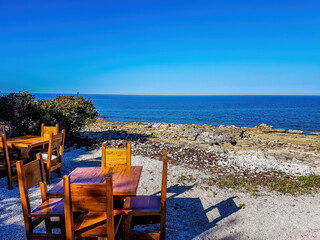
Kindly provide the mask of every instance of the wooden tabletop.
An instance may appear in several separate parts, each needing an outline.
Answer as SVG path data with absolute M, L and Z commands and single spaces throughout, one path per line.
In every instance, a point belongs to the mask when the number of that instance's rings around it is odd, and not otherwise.
M 117 167 L 107 168 L 103 170 L 99 167 L 80 167 L 73 170 L 70 174 L 71 183 L 105 183 L 105 176 L 113 176 L 113 194 L 116 196 L 134 196 L 136 195 L 139 182 L 142 170 L 142 166 L 133 166 L 129 167 L 123 166 Z M 62 180 L 50 190 L 46 193 L 48 198 L 63 198 L 63 180 Z
M 15 138 L 11 138 L 7 140 L 8 147 L 13 148 L 31 148 L 45 144 L 49 143 L 49 138 L 40 136 L 26 135 L 22 136 L 16 137 Z

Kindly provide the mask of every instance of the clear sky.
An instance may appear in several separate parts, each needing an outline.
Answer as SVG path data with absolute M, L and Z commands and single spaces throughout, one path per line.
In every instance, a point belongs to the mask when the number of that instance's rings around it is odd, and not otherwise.
M 77 0 L 31 1 L 0 0 L 0 91 L 8 92 L 29 90 L 34 93 L 76 93 L 125 94 L 234 95 L 252 95 L 267 94 L 320 95 L 320 1 L 298 0 L 265 0 L 244 1 L 236 0 L 156 1 L 151 0 L 141 1 L 111 1 Z

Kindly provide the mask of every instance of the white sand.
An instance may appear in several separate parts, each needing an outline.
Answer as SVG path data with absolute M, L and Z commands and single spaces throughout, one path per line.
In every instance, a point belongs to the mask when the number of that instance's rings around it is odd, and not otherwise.
M 168 174 L 167 226 L 167 239 L 296 239 L 320 239 L 320 216 L 319 212 L 320 206 L 320 194 L 316 194 L 299 196 L 281 195 L 275 192 L 261 192 L 258 198 L 253 197 L 248 193 L 242 193 L 237 191 L 220 189 L 214 186 L 206 190 L 191 185 L 179 186 L 177 179 L 181 174 L 190 175 L 197 178 L 208 177 L 201 172 L 176 166 L 169 165 Z M 0 239 L 24 239 L 24 228 L 18 184 L 14 184 L 14 190 L 7 190 L 6 178 L 1 178 L 0 183 Z M 161 177 L 162 165 L 161 161 L 135 155 L 132 160 L 132 165 L 143 165 L 143 171 L 138 190 L 138 194 L 152 194 L 159 193 L 161 185 Z M 63 171 L 65 175 L 77 167 L 92 166 L 100 166 L 101 151 L 86 152 L 81 149 L 65 153 Z M 30 190 L 30 199 L 34 207 L 40 203 L 40 196 L 39 187 Z M 52 183 L 49 188 L 61 180 L 57 178 L 56 174 L 52 174 Z M 238 207 L 241 204 L 245 204 L 245 208 Z

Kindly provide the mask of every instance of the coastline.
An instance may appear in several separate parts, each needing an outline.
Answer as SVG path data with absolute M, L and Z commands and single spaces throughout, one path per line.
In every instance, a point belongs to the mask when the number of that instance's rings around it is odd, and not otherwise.
M 163 122 L 179 124 L 183 124 L 192 123 L 201 125 L 205 124 L 217 126 L 222 124 L 226 126 L 233 124 L 240 127 L 253 127 L 263 123 L 274 126 L 274 128 L 297 129 L 307 132 L 320 132 L 319 120 L 320 116 L 317 110 L 320 106 L 320 96 L 306 96 L 284 95 L 280 96 L 270 95 L 251 95 L 205 96 L 174 96 L 134 95 L 84 94 L 79 95 L 88 98 L 90 97 L 101 116 L 113 121 L 144 122 L 160 123 Z M 36 99 L 53 99 L 58 94 L 36 94 Z
M 158 156 L 163 149 L 167 149 L 171 157 L 172 161 L 179 165 L 186 165 L 196 169 L 200 169 L 212 174 L 226 175 L 226 176 L 235 174 L 246 175 L 265 174 L 269 175 L 275 171 L 280 171 L 292 176 L 303 176 L 320 173 L 320 133 L 315 133 L 303 134 L 303 132 L 298 130 L 288 131 L 281 129 L 274 129 L 273 127 L 262 124 L 253 128 L 229 126 L 216 126 L 188 124 L 150 123 L 142 122 L 115 122 L 100 118 L 95 123 L 87 125 L 82 131 L 82 135 L 91 138 L 97 138 L 103 141 L 110 145 L 117 145 L 116 140 L 131 141 L 133 145 L 133 154 L 151 157 Z

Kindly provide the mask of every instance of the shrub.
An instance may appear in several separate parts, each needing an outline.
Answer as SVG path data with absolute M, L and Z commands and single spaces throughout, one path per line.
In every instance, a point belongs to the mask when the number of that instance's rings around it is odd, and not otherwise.
M 65 129 L 67 133 L 70 137 L 76 137 L 81 129 L 88 119 L 97 119 L 98 113 L 95 109 L 94 104 L 90 98 L 88 99 L 78 95 L 75 97 L 71 95 L 68 96 L 58 96 L 52 100 L 41 100 L 37 102 L 39 109 L 42 113 L 43 121 L 46 125 L 53 125 L 58 123 L 61 129 Z
M 12 129 L 12 135 L 15 136 L 29 134 L 40 134 L 41 123 L 52 126 L 59 123 L 60 129 L 66 129 L 66 136 L 69 140 L 77 137 L 81 129 L 88 120 L 95 119 L 98 117 L 98 113 L 95 109 L 94 104 L 91 99 L 87 99 L 79 95 L 75 96 L 71 95 L 67 96 L 58 96 L 54 99 L 50 100 L 42 100 L 36 101 L 33 95 L 28 92 L 19 93 L 11 93 L 0 97 L 0 118 L 1 118 L 9 123 Z
M 11 93 L 7 95 L 0 96 L 0 118 L 4 120 L 10 124 L 12 133 L 13 136 L 29 134 L 36 134 L 40 129 L 40 120 L 36 102 L 34 100 L 34 96 L 28 92 L 19 93 Z

